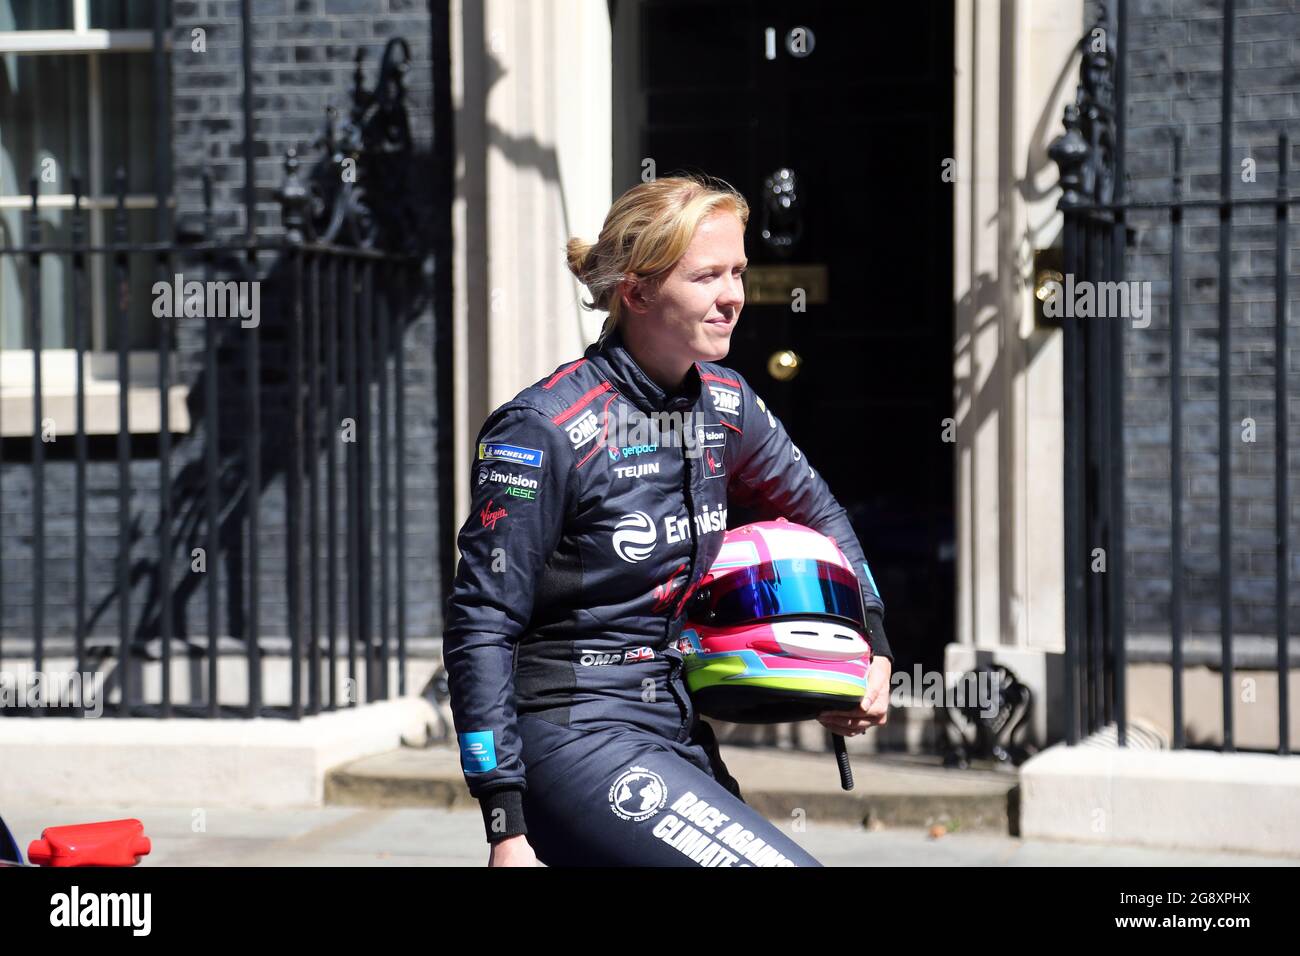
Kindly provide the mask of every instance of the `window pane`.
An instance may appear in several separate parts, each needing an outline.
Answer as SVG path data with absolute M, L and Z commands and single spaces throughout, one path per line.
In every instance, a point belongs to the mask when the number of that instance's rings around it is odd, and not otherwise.
M 152 315 L 153 301 L 152 286 L 158 280 L 156 261 L 152 254 L 133 254 L 128 257 L 128 310 L 129 348 L 133 350 L 157 349 L 159 320 Z M 105 340 L 100 347 L 109 351 L 117 349 L 118 336 L 119 280 L 116 264 L 112 257 L 100 256 L 103 261 Z M 127 219 L 127 242 L 132 243 L 152 242 L 154 237 L 154 210 L 128 210 Z M 112 212 L 105 211 L 97 214 L 102 217 L 105 241 L 114 242 Z
M 116 349 L 119 278 L 113 257 L 99 254 L 86 257 L 85 273 L 82 277 L 80 309 L 87 318 L 91 349 L 97 350 Z M 75 271 L 69 255 L 50 253 L 42 256 L 40 276 L 42 348 L 72 348 L 72 287 Z M 30 332 L 31 275 L 26 256 L 0 255 L 0 348 L 29 349 L 32 344 Z M 152 254 L 134 254 L 127 256 L 129 347 L 134 350 L 149 350 L 157 348 L 159 320 L 152 317 L 152 289 L 156 267 Z M 48 244 L 71 244 L 71 211 L 41 209 L 41 240 Z M 24 245 L 29 212 L 25 210 L 0 210 L 0 245 Z M 127 215 L 128 243 L 149 242 L 153 235 L 153 210 L 130 210 Z M 111 210 L 85 213 L 86 230 L 96 218 L 104 244 L 114 240 Z M 102 320 L 102 335 L 95 335 L 96 315 Z M 100 292 L 92 301 L 92 291 Z
M 63 55 L 27 55 L 7 54 L 0 57 L 0 195 L 27 194 L 31 176 L 37 176 L 39 193 L 71 193 L 71 176 L 80 174 L 84 191 L 87 187 L 88 147 L 87 63 L 84 57 Z
M 103 147 L 101 154 L 105 193 L 112 194 L 114 190 L 114 177 L 119 166 L 125 166 L 129 193 L 151 193 L 155 187 L 152 173 L 156 115 L 153 93 L 152 53 L 118 53 L 100 57 Z
M 69 256 L 49 254 L 41 257 L 40 282 L 41 304 L 41 335 L 43 348 L 72 348 L 71 305 L 73 268 Z M 26 349 L 32 347 L 30 331 L 31 271 L 27 256 L 1 255 L 0 260 L 0 347 Z M 42 241 L 46 243 L 70 243 L 71 215 L 70 211 L 42 209 L 39 213 Z M 30 211 L 4 210 L 0 215 L 0 239 L 6 245 L 25 245 Z M 90 311 L 87 300 L 90 284 L 88 279 L 82 287 L 81 309 L 89 317 Z
M 63 29 L 73 29 L 73 0 L 0 0 L 0 31 Z
M 90 27 L 106 29 L 152 29 L 153 7 L 153 0 L 89 0 Z M 170 4 L 167 4 L 167 24 L 171 22 Z

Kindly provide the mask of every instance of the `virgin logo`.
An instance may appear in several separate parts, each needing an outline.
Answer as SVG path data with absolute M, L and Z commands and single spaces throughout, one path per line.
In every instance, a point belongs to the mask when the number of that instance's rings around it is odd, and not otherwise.
M 682 573 L 687 567 L 687 563 L 681 563 L 671 574 L 669 580 L 656 586 L 654 593 L 655 602 L 652 608 L 652 613 L 658 613 L 666 609 L 673 601 L 686 582 L 687 576 Z
M 507 511 L 503 508 L 492 509 L 493 501 L 490 499 L 480 512 L 482 526 L 490 530 L 494 530 L 496 522 L 501 518 L 507 516 Z

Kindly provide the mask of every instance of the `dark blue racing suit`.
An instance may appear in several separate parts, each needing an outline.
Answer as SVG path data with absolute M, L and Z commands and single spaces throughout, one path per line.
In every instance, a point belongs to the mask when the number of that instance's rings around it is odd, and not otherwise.
M 617 332 L 492 412 L 479 434 L 473 467 L 471 512 L 457 539 L 461 557 L 449 606 L 443 649 L 465 779 L 482 809 L 489 842 L 524 833 L 545 864 L 818 865 L 815 859 L 744 803 L 720 756 L 712 729 L 695 713 L 682 678 L 683 650 L 678 646 L 686 600 L 721 548 L 729 503 L 806 525 L 834 539 L 858 571 L 874 654 L 892 657 L 884 635 L 882 602 L 845 510 L 741 375 L 719 365 L 695 363 L 678 393 L 668 395 L 636 365 Z

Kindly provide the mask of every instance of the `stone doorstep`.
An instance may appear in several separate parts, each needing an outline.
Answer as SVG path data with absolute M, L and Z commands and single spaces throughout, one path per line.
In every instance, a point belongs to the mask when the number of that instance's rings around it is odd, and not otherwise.
M 0 767 L 22 771 L 0 774 L 0 806 L 7 802 L 56 804 L 80 801 L 127 808 L 170 805 L 283 808 L 321 806 L 329 769 L 367 755 L 382 754 L 423 733 L 435 717 L 432 708 L 420 697 L 404 697 L 293 720 L 278 719 L 234 720 L 123 718 L 0 718 Z
M 1024 837 L 1101 844 L 1124 844 L 1300 857 L 1300 829 L 1295 824 L 1295 808 L 1300 807 L 1300 759 L 1267 754 L 1196 751 L 1138 750 L 1102 744 L 1091 746 L 1055 745 L 1029 759 L 1021 768 L 1021 818 Z
M 1017 776 L 1009 773 L 903 765 L 887 760 L 860 756 L 853 758 L 855 790 L 841 791 L 833 755 L 722 746 L 723 761 L 739 782 L 746 802 L 772 820 L 785 821 L 801 809 L 804 820 L 860 825 L 921 826 L 942 822 L 951 829 L 996 831 L 1015 835 L 1017 828 Z M 456 748 L 442 744 L 426 748 L 406 748 L 354 761 L 330 771 L 325 782 L 325 804 L 378 807 L 421 806 L 472 810 L 478 805 L 466 789 Z

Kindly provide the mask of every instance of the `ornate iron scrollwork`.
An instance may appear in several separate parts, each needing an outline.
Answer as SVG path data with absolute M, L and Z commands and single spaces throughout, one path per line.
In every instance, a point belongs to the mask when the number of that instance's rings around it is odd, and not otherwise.
M 1060 183 L 1063 193 L 1058 206 L 1106 204 L 1113 199 L 1116 140 L 1115 87 L 1114 81 L 1116 28 L 1111 4 L 1103 0 L 1097 24 L 1080 40 L 1080 80 L 1074 101 L 1065 107 L 1063 121 L 1066 131 L 1049 145 L 1048 154 L 1060 169 Z
M 327 107 L 324 129 L 312 145 L 326 154 L 302 183 L 296 151 L 290 150 L 286 158 L 286 182 L 280 193 L 287 232 L 304 240 L 405 252 L 416 246 L 416 228 L 409 195 L 408 171 L 413 147 L 405 100 L 404 76 L 410 65 L 410 50 L 404 38 L 390 38 L 381 57 L 378 79 L 372 91 L 364 88 L 364 50 L 357 51 L 350 110 L 345 117 L 332 105 Z
M 976 677 L 976 686 L 991 687 L 995 696 L 992 700 L 978 701 L 968 699 L 961 705 L 943 707 L 949 725 L 957 734 L 958 740 L 949 739 L 944 765 L 966 768 L 972 757 L 995 760 L 1003 764 L 1018 766 L 1035 752 L 1035 748 L 1024 741 L 1033 700 L 1032 690 L 1020 681 L 1011 669 L 1001 664 L 977 667 L 970 675 Z M 968 726 L 973 728 L 973 739 L 964 728 Z M 988 676 L 996 676 L 997 680 L 990 680 Z

